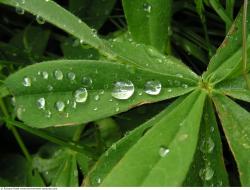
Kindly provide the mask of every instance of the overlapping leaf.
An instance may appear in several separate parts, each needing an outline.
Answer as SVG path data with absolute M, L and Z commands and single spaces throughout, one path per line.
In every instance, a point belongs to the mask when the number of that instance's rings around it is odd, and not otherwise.
M 250 165 L 249 159 L 250 153 L 250 114 L 244 109 L 225 96 L 217 94 L 215 94 L 213 98 L 221 121 L 223 126 L 224 131 L 229 145 L 236 160 L 239 172 L 241 182 L 243 186 L 250 186 L 250 169 L 249 171 Z

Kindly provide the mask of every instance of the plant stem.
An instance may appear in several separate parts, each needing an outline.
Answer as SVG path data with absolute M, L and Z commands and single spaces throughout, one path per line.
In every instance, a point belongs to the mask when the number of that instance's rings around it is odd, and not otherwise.
M 81 136 L 82 131 L 84 130 L 86 125 L 84 124 L 83 124 L 77 128 L 73 136 L 72 141 L 76 142 L 79 141 L 79 140 Z
M 93 156 L 91 153 L 91 152 L 88 147 L 84 147 L 76 144 L 74 142 L 59 138 L 60 137 L 55 137 L 51 135 L 44 131 L 38 129 L 32 128 L 20 122 L 14 121 L 7 118 L 3 118 L 6 122 L 24 130 L 30 133 L 45 139 L 49 141 L 62 146 L 67 147 L 70 149 L 74 150 L 74 151 L 83 153 L 88 156 L 92 157 Z
M 14 126 L 10 124 L 6 123 L 7 127 L 11 130 L 16 140 L 24 155 L 26 159 L 30 162 L 32 161 L 32 158 L 28 151 L 28 150 L 25 145 L 20 135 Z M 2 99 L 1 97 L 0 99 L 0 106 L 3 113 L 5 117 L 10 118 L 9 114 L 7 110 L 3 100 Z
M 247 64 L 247 25 L 246 27 L 247 23 L 247 12 L 248 4 L 248 0 L 244 0 L 243 11 L 243 15 L 242 19 L 243 17 L 242 24 L 242 65 L 243 63 L 242 68 L 243 76 L 246 82 L 248 90 L 249 88 L 250 90 L 250 81 L 248 77 Z

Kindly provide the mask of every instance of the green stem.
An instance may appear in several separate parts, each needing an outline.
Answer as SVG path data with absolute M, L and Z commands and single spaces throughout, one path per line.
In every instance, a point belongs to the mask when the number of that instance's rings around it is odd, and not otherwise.
M 76 129 L 76 130 L 73 136 L 72 141 L 76 142 L 79 141 L 79 140 L 81 136 L 82 131 L 84 130 L 86 125 L 84 124 L 80 126 Z
M 210 3 L 212 7 L 215 11 L 225 23 L 226 25 L 226 29 L 228 30 L 232 24 L 233 21 L 232 20 L 228 15 L 224 8 L 223 7 L 219 2 L 218 0 L 209 0 L 209 4 Z
M 248 4 L 248 0 L 244 0 L 243 11 L 242 29 L 242 69 L 243 75 L 247 85 L 247 88 L 250 89 L 250 79 L 248 78 L 247 65 L 247 25 L 246 27 L 247 23 L 247 12 Z
M 60 137 L 55 137 L 51 135 L 44 131 L 38 129 L 32 128 L 20 122 L 14 121 L 7 118 L 3 118 L 5 122 L 6 122 L 17 127 L 22 129 L 30 133 L 45 139 L 49 141 L 62 146 L 67 147 L 77 152 L 83 153 L 88 156 L 92 157 L 93 156 L 91 153 L 90 149 L 87 147 L 85 147 L 78 145 L 74 142 L 59 138 Z
M 27 160 L 30 162 L 32 161 L 32 158 L 28 151 L 28 150 L 25 145 L 20 135 L 14 126 L 10 124 L 6 123 L 7 127 L 11 130 L 18 144 Z M 9 114 L 7 110 L 3 100 L 2 99 L 1 97 L 0 99 L 0 106 L 3 113 L 6 118 L 10 118 Z

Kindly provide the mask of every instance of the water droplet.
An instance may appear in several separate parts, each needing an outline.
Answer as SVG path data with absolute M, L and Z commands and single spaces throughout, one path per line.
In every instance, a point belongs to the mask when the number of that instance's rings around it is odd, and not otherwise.
M 95 95 L 94 99 L 97 101 L 100 99 L 99 95 Z
M 207 166 L 206 168 L 200 169 L 199 174 L 200 178 L 207 181 L 211 180 L 214 174 L 214 171 L 211 167 Z
M 37 101 L 38 110 L 39 109 L 45 109 L 45 105 L 46 103 L 45 98 L 41 97 L 43 98 L 39 98 Z
M 24 77 L 23 80 L 23 86 L 28 87 L 32 86 L 31 85 L 31 79 L 28 77 Z
M 116 150 L 117 146 L 116 148 L 116 144 L 112 144 L 111 149 Z
M 22 15 L 25 13 L 25 10 L 22 8 L 18 6 L 16 6 L 16 10 L 15 8 L 17 14 Z
M 45 113 L 45 117 L 47 118 L 51 118 L 52 113 L 50 112 L 52 111 L 46 110 Z
M 57 111 L 62 112 L 64 110 L 65 106 L 64 102 L 62 101 L 57 101 L 55 104 L 55 109 L 56 107 Z
M 77 105 L 78 104 L 74 101 L 73 100 L 72 108 L 74 108 L 75 109 Z
M 43 79 L 48 79 L 49 75 L 48 72 L 44 71 L 42 73 Z
M 101 96 L 102 95 L 103 95 L 105 91 L 102 89 L 100 91 Z
M 200 148 L 201 152 L 206 153 L 211 153 L 213 150 L 215 146 L 215 144 L 211 137 L 210 137 L 207 139 L 202 141 Z
M 134 91 L 134 86 L 132 82 L 130 81 L 117 81 L 114 85 L 113 91 L 112 92 L 112 96 L 117 99 L 124 100 L 129 98 L 133 95 Z
M 153 81 L 148 81 L 145 83 L 145 87 L 144 89 L 145 93 L 146 93 L 150 95 L 158 95 L 160 93 L 161 89 L 161 83 L 157 80 L 151 80 Z
M 52 91 L 53 90 L 53 86 L 52 85 L 48 85 L 47 87 L 49 91 Z
M 143 6 L 143 10 L 148 13 L 150 13 L 152 8 L 152 6 L 148 3 L 144 3 Z
M 183 78 L 183 75 L 178 73 L 178 74 L 175 75 L 178 76 L 176 77 Z
M 55 78 L 58 80 L 62 80 L 63 78 L 63 74 L 61 70 L 55 70 L 54 73 Z
M 39 15 L 37 15 L 36 18 L 37 23 L 40 24 L 44 24 L 45 23 L 45 19 Z
M 96 107 L 92 110 L 97 111 L 99 109 Z
M 161 157 L 165 157 L 170 151 L 169 149 L 163 146 L 161 146 L 159 150 L 159 154 Z
M 182 87 L 185 88 L 185 89 L 189 87 L 187 84 L 182 84 Z
M 86 102 L 88 96 L 88 92 L 87 92 L 86 88 L 78 88 L 80 89 L 76 90 L 74 94 L 75 102 L 82 103 Z
M 68 79 L 71 80 L 75 80 L 76 76 L 75 73 L 71 72 L 70 71 L 67 75 Z
M 87 77 L 83 77 L 82 79 L 82 83 L 84 87 L 91 87 L 91 86 L 93 82 L 91 78 Z
M 17 112 L 15 113 L 17 113 L 17 117 L 20 119 L 22 119 L 22 116 L 23 112 L 27 111 L 25 110 L 26 109 L 21 106 L 17 108 Z
M 118 112 L 119 112 L 120 108 L 118 107 L 116 107 L 115 111 Z
M 14 106 L 16 105 L 16 100 L 14 96 L 11 98 L 11 105 Z
M 97 183 L 100 184 L 101 182 L 101 178 L 97 178 Z
M 172 89 L 169 88 L 167 91 L 168 92 L 172 92 Z

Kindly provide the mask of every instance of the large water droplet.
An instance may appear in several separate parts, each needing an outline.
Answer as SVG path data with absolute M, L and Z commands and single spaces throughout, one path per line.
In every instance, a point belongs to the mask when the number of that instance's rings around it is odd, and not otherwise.
M 134 91 L 134 86 L 132 82 L 130 81 L 117 81 L 114 85 L 113 92 L 112 90 L 112 95 L 114 98 L 124 100 L 129 98 L 133 95 Z
M 200 178 L 207 181 L 211 180 L 214 174 L 214 170 L 209 166 L 208 166 L 205 168 L 200 169 L 199 174 Z
M 61 70 L 55 70 L 54 73 L 55 78 L 58 80 L 62 80 L 63 78 L 63 74 Z
M 215 146 L 215 144 L 211 137 L 210 137 L 207 139 L 202 141 L 200 148 L 201 152 L 206 153 L 211 153 L 213 150 Z
M 68 79 L 71 80 L 75 80 L 76 76 L 75 73 L 71 72 L 70 71 L 67 75 Z
M 37 15 L 36 18 L 37 23 L 40 24 L 44 24 L 45 23 L 45 19 L 39 15 Z
M 164 146 L 161 146 L 159 150 L 159 154 L 161 157 L 165 157 L 170 151 L 169 149 Z
M 86 102 L 88 96 L 88 92 L 87 92 L 86 88 L 78 88 L 80 89 L 76 90 L 74 94 L 75 102 L 82 103 Z
M 45 98 L 41 97 L 43 98 L 39 98 L 37 101 L 37 105 L 39 109 L 45 109 L 45 105 L 46 103 Z
M 31 85 L 31 79 L 28 77 L 24 77 L 23 80 L 23 86 L 28 87 L 32 86 Z
M 49 75 L 48 72 L 44 71 L 43 70 L 42 75 L 44 79 L 48 79 Z
M 93 82 L 91 78 L 87 77 L 83 77 L 82 79 L 82 83 L 84 87 L 91 87 L 91 86 Z
M 160 93 L 161 89 L 161 83 L 157 80 L 153 80 L 151 81 L 147 81 L 145 84 L 145 90 L 144 88 L 145 93 L 149 94 L 150 95 L 158 95 Z
M 64 110 L 65 106 L 64 102 L 62 101 L 58 101 L 55 103 L 55 107 L 57 111 L 62 112 Z

